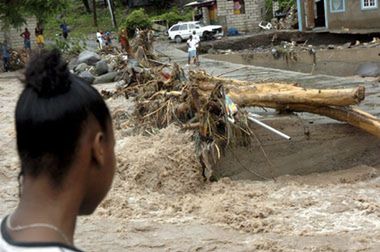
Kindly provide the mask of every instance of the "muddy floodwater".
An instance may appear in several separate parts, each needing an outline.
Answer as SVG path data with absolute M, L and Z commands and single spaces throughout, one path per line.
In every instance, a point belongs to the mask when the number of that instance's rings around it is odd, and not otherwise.
M 173 125 L 152 135 L 130 135 L 126 130 L 116 129 L 117 142 L 116 146 L 118 166 L 112 189 L 106 199 L 92 216 L 79 218 L 75 245 L 86 251 L 374 251 L 380 251 L 380 167 L 363 165 L 347 166 L 345 170 L 316 173 L 303 176 L 283 176 L 273 180 L 262 181 L 234 180 L 225 178 L 213 183 L 204 182 L 199 163 L 196 157 L 191 133 L 182 131 Z M 16 177 L 19 169 L 19 163 L 15 147 L 14 111 L 17 97 L 21 90 L 21 85 L 15 74 L 0 74 L 0 207 L 0 217 L 8 214 L 16 207 L 18 194 Z M 107 101 L 112 112 L 131 109 L 128 102 L 122 97 Z M 112 84 L 96 88 L 112 88 Z
M 371 62 L 380 63 L 380 47 L 378 48 L 366 48 L 323 50 L 318 50 L 313 54 L 307 51 L 294 52 L 293 54 L 287 54 L 274 56 L 272 52 L 233 52 L 226 54 L 210 54 L 206 56 L 206 58 L 240 64 L 260 66 L 306 73 L 317 74 L 323 74 L 337 76 L 352 76 L 357 74 L 357 71 L 360 65 L 364 63 Z
M 206 54 L 206 58 L 240 64 L 257 66 L 315 74 L 322 74 L 336 76 L 351 76 L 356 75 L 361 64 L 370 62 L 378 64 L 380 69 L 380 34 L 343 34 L 321 33 L 302 33 L 294 31 L 279 31 L 275 32 L 267 32 L 244 36 L 239 36 L 217 41 L 203 41 L 201 44 L 201 53 Z

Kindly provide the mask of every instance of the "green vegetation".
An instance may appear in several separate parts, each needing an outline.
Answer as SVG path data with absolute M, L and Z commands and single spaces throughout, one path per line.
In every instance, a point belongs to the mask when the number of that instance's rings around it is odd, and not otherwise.
M 152 17 L 152 20 L 166 20 L 168 23 L 169 27 L 176 23 L 177 23 L 180 21 L 188 21 L 192 20 L 192 9 L 187 9 L 185 13 L 179 13 L 181 12 L 177 9 L 179 8 L 172 8 L 169 12 L 163 13 L 163 14 Z
M 190 21 L 192 18 L 192 9 L 187 9 L 183 14 L 175 7 L 164 13 L 165 9 L 150 8 L 129 10 L 127 16 L 127 7 L 124 7 L 121 3 L 116 2 L 115 14 L 119 27 L 128 27 L 128 34 L 133 35 L 137 27 L 142 28 L 150 28 L 153 20 L 166 20 L 169 26 L 178 22 L 179 21 Z M 59 27 L 63 20 L 65 20 L 70 29 L 69 37 L 73 37 L 75 38 L 87 36 L 90 34 L 95 34 L 97 29 L 93 24 L 93 15 L 87 11 L 81 1 L 70 1 L 66 9 L 58 19 L 54 14 L 45 22 L 45 36 L 49 39 L 53 39 L 62 32 Z M 118 32 L 112 26 L 111 20 L 108 8 L 101 8 L 97 7 L 97 21 L 99 30 L 105 31 Z
M 52 39 L 56 37 L 56 35 L 61 33 L 60 25 L 64 19 L 65 23 L 66 22 L 70 30 L 69 37 L 73 37 L 78 38 L 87 36 L 90 34 L 95 34 L 97 30 L 97 27 L 94 27 L 93 20 L 93 15 L 90 13 L 88 13 L 81 1 L 76 1 L 70 3 L 67 8 L 59 18 L 53 15 L 45 22 L 45 37 Z M 111 31 L 115 32 L 117 31 L 113 28 L 108 8 L 97 8 L 97 21 L 99 30 L 106 31 Z M 120 22 L 125 16 L 126 10 L 122 6 L 118 6 L 115 10 L 116 21 Z
M 5 27 L 12 26 L 17 27 L 21 27 L 25 22 L 25 16 L 36 16 L 39 22 L 42 22 L 48 19 L 48 17 L 64 10 L 67 6 L 69 0 L 15 0 L 11 1 L 9 0 L 7 1 L 0 1 L 0 20 L 3 21 Z
M 152 22 L 148 15 L 145 11 L 144 9 L 140 9 L 132 11 L 129 15 L 128 13 L 127 17 L 122 21 L 122 26 L 127 28 L 129 36 L 134 35 L 136 28 L 144 29 L 149 28 L 151 28 L 152 24 Z
M 48 45 L 48 49 L 51 49 L 56 48 L 60 50 L 63 55 L 69 59 L 73 56 L 77 56 L 78 55 L 86 48 L 87 44 L 86 45 L 86 40 L 82 38 L 82 39 L 75 38 L 67 40 L 65 40 L 57 36 L 54 40 L 54 44 Z

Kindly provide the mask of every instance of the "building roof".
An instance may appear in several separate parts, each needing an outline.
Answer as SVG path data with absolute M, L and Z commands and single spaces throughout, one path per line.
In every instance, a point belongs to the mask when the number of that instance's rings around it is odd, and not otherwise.
M 212 5 L 216 3 L 216 0 L 206 0 L 200 1 L 201 0 L 197 1 L 196 1 L 186 4 L 185 7 L 204 7 Z

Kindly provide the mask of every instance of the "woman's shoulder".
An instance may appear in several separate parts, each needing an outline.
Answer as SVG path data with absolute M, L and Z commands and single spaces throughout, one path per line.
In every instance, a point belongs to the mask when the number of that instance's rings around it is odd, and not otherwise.
M 6 229 L 6 216 L 4 219 L 0 219 L 1 226 L 0 229 L 0 251 L 3 252 L 38 252 L 36 251 L 43 252 L 82 252 L 79 249 L 63 244 L 55 242 L 21 242 L 15 241 L 11 238 Z

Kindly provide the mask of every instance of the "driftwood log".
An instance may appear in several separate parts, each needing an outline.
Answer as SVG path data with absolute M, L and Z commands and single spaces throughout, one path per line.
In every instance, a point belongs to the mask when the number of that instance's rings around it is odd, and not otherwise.
M 243 107 L 246 106 L 258 106 L 275 108 L 279 105 L 292 104 L 305 104 L 321 106 L 346 106 L 359 104 L 365 97 L 365 89 L 362 85 L 356 88 L 342 89 L 305 89 L 294 84 L 264 83 L 259 84 L 245 81 L 232 80 L 210 76 L 203 72 L 190 72 L 190 80 L 197 85 L 200 90 L 207 93 L 212 91 L 218 83 L 223 85 L 227 93 L 236 104 Z
M 190 79 L 194 86 L 196 86 L 203 98 L 207 98 L 217 85 L 222 84 L 230 98 L 239 106 L 244 107 L 255 106 L 271 108 L 282 111 L 307 112 L 329 117 L 336 120 L 344 122 L 361 129 L 380 138 L 380 119 L 360 110 L 348 106 L 359 104 L 365 97 L 365 88 L 360 86 L 356 88 L 342 89 L 306 89 L 293 84 L 265 83 L 256 83 L 244 81 L 232 80 L 210 76 L 203 72 L 190 72 Z

